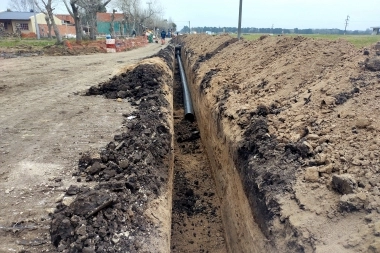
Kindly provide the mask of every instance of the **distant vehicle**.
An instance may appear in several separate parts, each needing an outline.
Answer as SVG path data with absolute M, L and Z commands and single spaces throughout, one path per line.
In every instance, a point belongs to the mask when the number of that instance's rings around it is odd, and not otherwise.
M 209 35 L 212 35 L 216 33 L 209 31 L 204 32 Z
M 76 35 L 72 34 L 67 34 L 63 37 L 70 39 L 71 38 L 76 38 Z

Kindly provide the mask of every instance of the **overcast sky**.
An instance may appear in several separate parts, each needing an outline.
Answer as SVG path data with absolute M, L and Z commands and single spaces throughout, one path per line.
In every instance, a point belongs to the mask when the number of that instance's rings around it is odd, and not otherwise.
M 344 29 L 345 20 L 348 14 L 350 17 L 349 24 L 347 29 L 352 30 L 364 30 L 373 26 L 380 26 L 380 21 L 379 0 L 259 0 L 243 0 L 243 10 L 242 27 L 262 27 L 287 28 L 335 28 Z M 238 21 L 239 0 L 159 0 L 165 11 L 164 18 L 171 18 L 177 25 L 180 29 L 191 21 L 191 26 L 194 27 L 198 26 L 237 27 Z M 13 0 L 0 0 L 0 10 L 6 10 L 8 3 Z M 142 0 L 142 2 L 150 2 L 153 0 Z M 57 10 L 64 11 L 64 7 Z

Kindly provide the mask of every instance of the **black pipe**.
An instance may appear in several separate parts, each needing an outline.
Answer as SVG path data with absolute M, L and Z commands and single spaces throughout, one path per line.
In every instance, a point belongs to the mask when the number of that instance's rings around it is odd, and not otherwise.
M 192 122 L 193 120 L 194 122 L 194 113 L 192 104 L 191 97 L 188 86 L 186 78 L 186 75 L 182 65 L 180 54 L 180 50 L 181 48 L 177 46 L 175 49 L 176 49 L 176 53 L 179 67 L 182 84 L 183 94 L 184 109 L 185 115 L 185 119 L 186 119 Z

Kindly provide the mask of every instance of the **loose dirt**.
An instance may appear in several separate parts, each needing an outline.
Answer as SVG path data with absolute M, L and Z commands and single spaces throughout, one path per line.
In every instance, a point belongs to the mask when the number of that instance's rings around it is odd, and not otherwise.
M 100 39 L 95 41 L 83 41 L 79 43 L 75 41 L 69 40 L 64 40 L 62 45 L 55 45 L 55 41 L 52 39 L 50 45 L 46 46 L 43 46 L 23 44 L 22 39 L 17 46 L 4 48 L 0 48 L 0 57 L 5 58 L 9 58 L 26 57 L 46 55 L 53 56 L 59 56 L 86 55 L 98 53 L 107 53 L 107 46 L 105 40 Z M 145 36 L 139 36 L 135 38 L 119 39 L 115 40 L 115 50 L 118 52 L 122 52 L 135 49 L 146 45 L 147 43 Z
M 171 246 L 171 252 L 218 252 L 223 253 L 227 251 L 224 235 L 224 229 L 220 211 L 220 202 L 215 190 L 215 183 L 207 156 L 200 138 L 200 133 L 198 127 L 197 122 L 191 122 L 184 119 L 183 99 L 182 89 L 179 71 L 177 63 L 175 70 L 174 81 L 174 119 L 175 143 L 173 195 L 172 227 Z
M 86 180 L 85 175 L 80 183 L 73 174 L 78 173 L 78 162 L 85 152 L 93 150 L 95 154 L 101 147 L 106 147 L 115 135 L 122 133 L 126 128 L 122 123 L 124 119 L 123 114 L 132 114 L 135 109 L 125 99 L 121 102 L 104 98 L 100 96 L 81 96 L 90 87 L 108 79 L 121 71 L 125 67 L 157 52 L 162 46 L 151 44 L 146 47 L 127 52 L 112 54 L 99 54 L 79 56 L 48 57 L 50 56 L 23 57 L 8 59 L 0 59 L 0 103 L 3 107 L 0 116 L 0 155 L 0 190 L 2 197 L 1 205 L 2 214 L 0 218 L 0 252 L 54 252 L 55 248 L 51 246 L 49 231 L 51 221 L 49 214 L 53 213 L 58 203 L 64 199 L 63 197 L 70 185 L 74 184 L 80 187 Z M 78 189 L 71 189 L 71 193 L 77 193 Z M 64 201 L 70 201 L 69 197 Z
M 129 99 L 133 105 L 137 105 L 137 111 L 131 114 L 123 114 L 126 118 L 124 124 L 126 128 L 123 132 L 115 137 L 99 155 L 84 154 L 79 161 L 79 173 L 86 177 L 86 182 L 96 181 L 99 183 L 93 188 L 83 187 L 73 194 L 68 190 L 65 195 L 74 195 L 78 194 L 73 202 L 68 204 L 63 201 L 53 216 L 51 231 L 52 241 L 59 251 L 79 252 L 83 251 L 104 252 L 137 252 L 166 251 L 160 244 L 156 245 L 151 237 L 166 241 L 165 234 L 160 235 L 156 228 L 160 228 L 162 222 L 159 217 L 166 213 L 155 209 L 148 210 L 153 201 L 171 194 L 171 188 L 172 162 L 170 155 L 172 148 L 172 111 L 165 109 L 170 107 L 170 103 L 164 96 L 164 84 L 172 84 L 172 74 L 167 66 L 159 58 L 155 57 L 141 62 L 126 72 L 104 83 L 90 88 L 86 95 L 103 95 L 107 98 L 121 101 L 125 98 Z M 170 216 L 170 209 L 168 205 L 167 210 Z M 154 222 L 152 216 L 159 221 Z M 166 51 L 160 51 L 160 55 Z M 165 217 L 169 226 L 169 220 Z
M 0 59 L 0 102 L 3 108 L 0 118 L 1 128 L 0 153 L 0 191 L 2 195 L 0 225 L 0 252 L 145 252 L 164 251 L 169 248 L 171 200 L 173 196 L 171 249 L 176 252 L 380 252 L 380 154 L 378 149 L 380 141 L 380 81 L 378 48 L 357 49 L 345 41 L 330 41 L 284 36 L 274 37 L 264 36 L 254 42 L 238 41 L 228 36 L 192 35 L 179 37 L 178 42 L 182 44 L 182 57 L 187 73 L 196 113 L 196 123 L 182 120 L 181 100 L 175 88 L 174 111 L 171 103 L 174 48 L 169 47 L 159 53 L 158 57 L 144 60 L 140 65 L 129 65 L 156 52 L 162 47 L 155 44 L 126 53 L 52 57 L 42 56 Z
M 276 37 L 264 36 L 255 42 L 241 41 L 225 44 L 232 39 L 228 36 L 199 36 L 183 36 L 180 42 L 184 47 L 183 54 L 192 83 L 192 93 L 202 108 L 196 112 L 208 115 L 200 128 L 212 150 L 222 150 L 222 145 L 229 145 L 231 159 L 236 167 L 255 220 L 270 243 L 281 252 L 380 252 L 378 236 L 379 204 L 379 171 L 380 93 L 380 74 L 377 68 L 379 61 L 375 47 L 365 49 L 357 49 L 346 41 L 332 41 L 282 36 Z M 218 139 L 207 138 L 210 123 L 216 125 Z M 209 157 L 218 154 L 209 152 Z

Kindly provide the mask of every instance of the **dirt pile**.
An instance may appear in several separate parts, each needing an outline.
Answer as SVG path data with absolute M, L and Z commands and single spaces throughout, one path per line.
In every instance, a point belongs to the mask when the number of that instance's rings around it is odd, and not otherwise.
M 278 249 L 301 252 L 324 252 L 328 251 L 353 252 L 379 251 L 376 222 L 380 217 L 378 172 L 380 161 L 378 147 L 380 140 L 380 105 L 378 101 L 380 94 L 380 73 L 377 68 L 376 50 L 373 46 L 368 50 L 357 49 L 346 41 L 331 41 L 284 36 L 274 37 L 268 36 L 252 42 L 242 40 L 222 47 L 230 36 L 182 36 L 180 43 L 184 45 L 183 54 L 192 83 L 192 96 L 197 100 L 204 100 L 212 121 L 207 124 L 217 124 L 218 134 L 227 145 L 231 145 L 231 156 L 237 169 L 255 219 L 266 236 Z M 221 143 L 210 143 L 215 151 Z
M 50 45 L 43 47 L 23 45 L 19 45 L 15 47 L 11 48 L 0 48 L 0 57 L 7 58 L 25 57 L 46 55 L 51 56 L 81 55 L 85 55 L 99 53 L 107 53 L 106 43 L 105 38 L 104 40 L 90 41 L 84 41 L 81 43 L 77 43 L 74 41 L 65 40 L 63 45 L 54 45 L 55 41 L 53 39 Z M 122 52 L 138 48 L 146 45 L 147 41 L 144 36 L 140 36 L 135 38 L 121 39 L 116 39 L 115 46 L 116 52 Z
M 73 55 L 91 54 L 98 53 L 106 53 L 105 49 L 98 45 L 97 44 L 93 45 L 89 44 L 91 45 L 75 45 L 75 47 L 71 46 L 71 47 L 66 46 L 54 45 L 44 47 L 43 50 L 44 54 L 52 56 Z
M 34 56 L 39 56 L 44 54 L 43 50 L 41 49 L 37 49 L 32 46 L 24 45 L 19 45 L 13 48 L 0 48 L 0 57 L 5 58 L 27 57 Z
M 172 83 L 172 77 L 168 67 L 158 57 L 142 62 L 125 73 L 95 87 L 91 87 L 86 95 L 103 95 L 107 98 L 120 100 L 128 99 L 135 105 L 137 110 L 131 114 L 124 114 L 127 131 L 114 137 L 114 141 L 109 143 L 99 154 L 85 153 L 79 161 L 79 171 L 73 176 L 78 176 L 78 180 L 84 179 L 88 184 L 80 188 L 71 186 L 54 213 L 50 232 L 53 243 L 60 252 L 151 252 L 155 248 L 164 251 L 165 241 L 170 241 L 165 236 L 165 228 L 161 221 L 165 212 L 155 209 L 160 198 L 171 200 L 167 194 L 171 192 L 170 178 L 172 139 L 170 103 L 165 92 Z M 161 51 L 160 55 L 174 54 L 170 48 L 165 51 Z M 94 187 L 93 181 L 97 182 Z
M 99 53 L 107 53 L 107 47 L 105 39 L 104 40 L 90 41 L 84 41 L 81 43 L 77 43 L 74 41 L 65 41 L 64 46 L 58 46 L 54 45 L 45 47 L 43 52 L 47 55 L 77 55 Z M 147 44 L 147 40 L 144 36 L 140 36 L 140 37 L 124 39 L 117 39 L 115 42 L 115 46 L 116 52 L 121 52 L 129 50 L 136 48 L 141 47 Z

